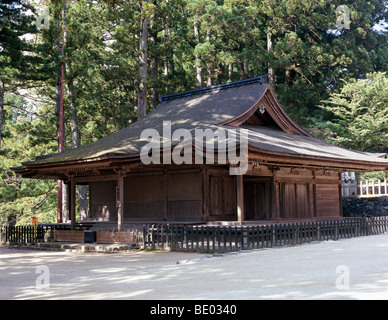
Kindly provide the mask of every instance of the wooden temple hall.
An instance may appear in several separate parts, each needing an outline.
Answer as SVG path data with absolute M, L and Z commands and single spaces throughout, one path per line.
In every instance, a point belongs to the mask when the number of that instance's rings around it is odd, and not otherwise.
M 71 225 L 74 229 L 76 218 L 76 184 L 89 184 L 89 222 L 114 224 L 120 232 L 129 224 L 158 223 L 226 223 L 241 224 L 338 219 L 342 218 L 341 173 L 348 171 L 388 170 L 388 160 L 382 155 L 349 150 L 323 142 L 301 128 L 285 112 L 276 98 L 273 89 L 266 83 L 264 76 L 175 94 L 162 97 L 159 105 L 147 116 L 123 129 L 104 138 L 76 149 L 40 157 L 13 169 L 16 173 L 28 178 L 64 180 L 70 191 L 70 209 Z M 164 161 L 162 152 L 159 161 L 145 163 L 141 158 L 141 151 L 152 139 L 142 140 L 142 132 L 147 129 L 160 134 L 161 140 L 155 144 L 166 147 L 162 140 L 166 121 L 170 126 L 171 133 L 189 132 L 193 134 L 199 130 L 235 130 L 239 134 L 244 129 L 248 133 L 246 166 L 245 174 L 231 174 L 231 170 L 237 163 L 216 157 L 220 152 L 221 144 L 215 144 L 213 163 L 194 161 L 195 152 L 198 148 L 197 139 L 188 140 L 182 151 L 192 150 L 193 162 Z M 236 144 L 237 152 L 242 151 L 242 144 Z M 173 149 L 177 144 L 171 143 Z

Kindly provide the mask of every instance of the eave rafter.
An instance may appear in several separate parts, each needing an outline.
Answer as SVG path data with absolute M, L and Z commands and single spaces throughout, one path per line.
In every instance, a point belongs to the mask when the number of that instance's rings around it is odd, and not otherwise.
M 267 164 L 274 164 L 284 166 L 292 166 L 318 168 L 330 170 L 337 170 L 342 172 L 349 171 L 355 171 L 359 172 L 364 171 L 378 170 L 387 170 L 387 164 L 384 164 L 366 161 L 345 159 L 330 158 L 314 156 L 309 156 L 294 154 L 285 154 L 281 152 L 268 151 L 255 148 L 249 148 L 249 161 L 252 162 Z

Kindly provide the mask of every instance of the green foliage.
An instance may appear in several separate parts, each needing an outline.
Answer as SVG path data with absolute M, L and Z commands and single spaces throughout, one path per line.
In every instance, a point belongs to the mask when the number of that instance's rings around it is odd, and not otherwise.
M 38 143 L 33 144 L 37 136 L 34 136 L 40 124 L 39 114 L 35 115 L 31 113 L 31 105 L 24 99 L 19 96 L 11 94 L 7 96 L 8 113 L 7 121 L 6 134 L 4 137 L 0 156 L 0 223 L 4 223 L 10 215 L 16 216 L 19 224 L 31 224 L 31 220 L 32 216 L 38 216 L 40 222 L 52 222 L 56 214 L 55 204 L 57 199 L 56 188 L 56 182 L 45 180 L 26 179 L 17 176 L 9 169 L 19 165 L 23 162 L 34 160 L 38 155 L 46 153 L 53 152 L 56 144 L 55 139 L 50 142 L 42 140 Z M 37 132 L 44 132 L 44 130 L 40 130 Z M 17 110 L 13 114 L 12 110 Z
M 382 181 L 388 180 L 388 171 L 378 171 L 374 172 L 360 173 L 360 180 L 363 181 L 368 181 L 372 183 L 374 180 L 375 184 L 377 181 Z
M 30 56 L 25 54 L 33 49 L 29 43 L 24 38 L 25 34 L 37 32 L 32 22 L 34 18 L 26 14 L 27 11 L 33 9 L 33 7 L 27 4 L 26 1 L 20 0 L 3 0 L 0 4 L 0 81 L 4 83 L 11 83 L 24 77 L 23 73 L 27 71 L 33 61 Z
M 331 121 L 316 124 L 320 130 L 316 132 L 330 142 L 351 149 L 363 151 L 383 151 L 387 148 L 388 142 L 388 76 L 383 72 L 366 74 L 366 79 L 353 80 L 347 81 L 339 93 L 335 93 L 327 100 L 323 101 L 322 108 L 332 114 Z

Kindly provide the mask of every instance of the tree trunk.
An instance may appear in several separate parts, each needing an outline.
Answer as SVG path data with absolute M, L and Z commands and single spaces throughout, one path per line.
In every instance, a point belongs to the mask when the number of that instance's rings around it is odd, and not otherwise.
M 1 149 L 2 136 L 3 128 L 4 110 L 4 94 L 5 88 L 4 83 L 5 82 L 1 81 L 0 92 L 0 151 Z
M 63 222 L 63 212 L 68 212 L 69 208 L 67 202 L 63 202 L 63 199 L 67 200 L 67 189 L 64 185 L 62 180 L 58 180 L 58 191 L 57 214 L 57 223 Z M 56 85 L 56 112 L 58 119 L 60 118 L 61 100 L 61 75 L 62 67 L 61 63 L 58 58 L 55 62 L 56 62 L 58 69 L 58 75 Z M 60 134 L 60 119 L 57 126 L 58 146 L 59 152 L 65 144 L 65 134 Z M 61 34 L 63 37 L 63 31 L 60 33 L 58 33 L 55 45 L 55 50 L 58 55 L 62 54 L 61 41 Z M 60 29 L 60 13 L 56 17 L 56 24 L 59 31 Z M 64 22 L 65 8 L 63 8 L 62 24 Z M 59 141 L 60 137 L 62 137 L 62 141 Z
M 80 134 L 78 124 L 77 112 L 76 103 L 76 98 L 75 91 L 73 83 L 73 79 L 68 80 L 68 87 L 70 95 L 70 122 L 72 141 L 72 148 L 76 148 L 80 147 L 81 143 Z
M 203 87 L 202 69 L 201 64 L 201 56 L 198 54 L 195 55 L 196 74 L 197 84 L 199 87 Z M 194 25 L 194 31 L 196 45 L 200 43 L 199 24 L 198 20 L 196 19 L 195 18 Z
M 60 181 L 62 184 L 62 222 L 67 222 L 69 219 L 70 221 L 69 204 L 69 194 L 68 185 Z
M 232 77 L 233 65 L 230 61 L 228 64 L 228 82 L 232 82 Z
M 240 58 L 238 59 L 239 75 L 239 79 L 242 80 L 245 78 L 244 73 L 244 62 L 240 60 Z
M 66 186 L 63 182 L 62 180 L 58 180 L 58 200 L 57 217 L 57 221 L 60 222 L 67 222 L 65 221 L 69 219 L 69 208 L 67 198 L 68 200 L 68 191 Z M 61 86 L 59 80 L 56 85 L 56 113 L 59 119 L 60 105 L 60 96 Z M 59 144 L 59 121 L 58 123 L 57 129 L 58 141 L 58 146 Z M 65 134 L 63 134 L 62 138 L 62 144 L 64 147 L 65 143 Z
M 146 84 L 147 80 L 147 67 L 148 69 L 147 61 L 148 39 L 148 19 L 146 15 L 143 3 L 142 1 L 140 5 L 141 9 L 141 14 L 142 18 L 141 23 L 140 44 L 139 47 L 139 74 L 140 78 L 138 98 L 138 120 L 143 118 L 146 114 L 147 108 L 146 98 L 147 86 Z
M 211 58 L 209 62 L 208 60 L 207 69 L 207 86 L 211 86 L 212 84 L 212 72 L 213 68 L 214 68 L 212 59 Z M 207 30 L 206 35 L 206 40 L 209 44 L 210 42 L 210 37 L 211 31 L 209 30 Z
M 68 87 L 70 95 L 70 122 L 72 141 L 72 145 L 73 149 L 77 148 L 81 146 L 81 140 L 79 128 L 78 123 L 77 111 L 76 102 L 76 96 L 75 89 L 73 83 L 73 79 L 70 79 L 68 83 Z M 85 220 L 88 216 L 88 209 L 87 188 L 86 184 L 77 186 L 80 215 L 81 220 Z
M 158 103 L 158 89 L 155 83 L 155 81 L 158 75 L 158 58 L 157 54 L 155 50 L 157 43 L 157 27 L 156 29 L 154 18 L 155 18 L 155 14 L 153 13 L 151 17 L 150 26 L 151 31 L 150 36 L 150 43 L 152 47 L 153 45 L 154 50 L 153 54 L 150 60 L 150 74 L 153 79 L 153 83 L 154 83 L 150 90 L 151 92 L 151 104 L 154 109 Z
M 274 74 L 274 70 L 270 62 L 268 62 L 268 82 L 274 89 L 275 84 L 275 80 L 274 79 L 275 75 Z M 272 54 L 273 50 L 272 32 L 268 29 L 267 34 L 267 51 Z
M 164 59 L 164 73 L 163 73 L 165 76 L 172 75 L 174 71 L 174 68 L 173 53 L 171 49 L 170 52 Z M 170 43 L 172 38 L 171 33 L 171 29 L 167 28 L 167 34 L 165 30 L 163 33 L 163 37 L 166 38 L 167 36 L 167 38 Z M 168 90 L 168 88 L 165 89 Z

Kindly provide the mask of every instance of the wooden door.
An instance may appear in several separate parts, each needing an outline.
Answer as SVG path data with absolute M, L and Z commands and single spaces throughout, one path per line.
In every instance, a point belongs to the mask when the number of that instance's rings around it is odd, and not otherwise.
M 310 215 L 310 200 L 309 193 L 308 184 L 298 183 L 280 183 L 280 218 L 308 218 Z
M 248 220 L 259 220 L 268 219 L 269 215 L 269 194 L 270 196 L 269 188 L 269 184 L 265 182 L 257 182 L 251 181 L 244 183 L 244 197 L 245 219 Z
M 210 216 L 208 217 L 212 220 L 234 220 L 236 216 L 236 184 L 234 176 L 209 175 L 209 199 L 210 203 L 209 207 L 210 211 Z

